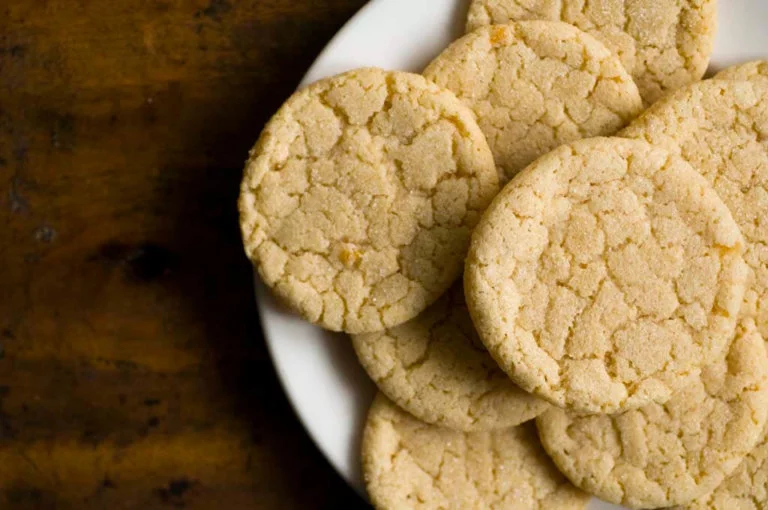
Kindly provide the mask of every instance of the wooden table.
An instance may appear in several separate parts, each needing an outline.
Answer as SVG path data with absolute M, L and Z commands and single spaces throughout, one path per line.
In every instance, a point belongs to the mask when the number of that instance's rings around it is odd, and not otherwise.
M 293 89 L 322 46 L 365 1 L 354 0 L 2 0 L 0 8 L 0 508 L 150 509 L 157 508 L 338 508 L 361 504 L 321 457 L 290 410 L 265 349 L 253 303 L 250 267 L 241 250 L 235 202 L 244 159 L 266 120 Z

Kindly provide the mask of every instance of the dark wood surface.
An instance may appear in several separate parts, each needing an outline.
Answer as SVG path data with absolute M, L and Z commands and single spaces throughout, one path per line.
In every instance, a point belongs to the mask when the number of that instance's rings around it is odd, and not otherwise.
M 362 505 L 316 450 L 292 413 L 276 379 L 262 339 L 252 297 L 249 266 L 240 246 L 235 202 L 244 159 L 267 118 L 291 92 L 321 47 L 365 1 L 353 0 L 1 0 L 0 13 L 0 508 L 150 509 L 159 508 L 338 508 Z

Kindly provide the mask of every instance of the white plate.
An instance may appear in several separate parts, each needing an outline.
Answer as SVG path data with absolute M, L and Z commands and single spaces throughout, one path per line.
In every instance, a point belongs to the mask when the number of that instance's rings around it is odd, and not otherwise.
M 348 339 L 343 335 L 329 333 L 308 324 L 278 306 L 263 285 L 257 281 L 258 306 L 266 340 L 279 377 L 296 412 L 316 444 L 343 478 L 365 498 L 359 463 L 359 439 L 367 408 L 376 390 L 358 364 Z M 311 67 L 301 85 L 357 67 L 371 66 L 418 72 L 453 40 L 462 34 L 468 0 L 371 0 L 334 38 Z M 735 63 L 768 56 L 768 31 L 764 26 L 768 16 L 768 0 L 722 0 L 719 12 L 719 28 L 711 70 L 717 70 Z M 589 510 L 605 510 L 621 508 L 594 500 Z

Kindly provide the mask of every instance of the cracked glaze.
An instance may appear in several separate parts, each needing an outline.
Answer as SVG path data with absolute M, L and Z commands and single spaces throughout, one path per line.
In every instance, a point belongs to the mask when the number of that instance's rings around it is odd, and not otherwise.
M 710 80 L 693 85 L 665 97 L 618 135 L 640 139 L 678 153 L 708 180 L 731 211 L 744 236 L 746 243 L 744 258 L 750 269 L 749 282 L 741 315 L 755 318 L 760 333 L 768 338 L 768 140 L 768 81 L 758 79 L 754 82 Z M 745 78 L 751 70 L 760 67 L 741 67 Z
M 698 81 L 705 73 L 713 47 L 716 24 L 716 0 L 474 0 L 469 11 L 467 27 L 468 32 L 484 25 L 520 20 L 537 19 L 567 22 L 598 38 L 616 55 L 635 80 L 646 104 L 654 103 L 663 93 Z
M 768 361 L 763 340 L 752 325 L 735 340 L 727 358 L 706 368 L 693 384 L 678 393 L 664 405 L 652 404 L 614 416 L 599 415 L 581 416 L 558 409 L 550 410 L 537 420 L 542 443 L 557 465 L 574 484 L 608 501 L 636 508 L 655 508 L 689 503 L 714 489 L 732 472 L 759 441 L 768 415 Z M 741 507 L 735 505 L 720 507 L 729 510 Z
M 353 336 L 353 344 L 362 365 L 384 394 L 404 409 L 423 421 L 448 428 L 466 431 L 504 428 L 520 424 L 537 416 L 549 407 L 547 403 L 523 391 L 512 383 L 491 357 L 478 338 L 466 307 L 462 285 L 457 285 L 417 318 L 384 332 Z
M 460 274 L 471 230 L 499 187 L 491 152 L 470 111 L 451 93 L 417 75 L 364 68 L 318 82 L 292 96 L 267 125 L 246 166 L 239 203 L 241 227 L 247 254 L 255 263 L 263 280 L 287 303 L 307 319 L 328 329 L 357 333 L 377 331 L 410 320 L 444 293 Z
M 744 293 L 747 270 L 742 258 L 743 240 L 730 212 L 703 178 L 679 157 L 636 140 L 597 138 L 568 144 L 537 160 L 513 180 L 492 203 L 474 232 L 465 272 L 465 286 L 469 308 L 478 333 L 491 354 L 519 386 L 559 406 L 582 412 L 618 413 L 651 402 L 664 402 L 709 364 L 721 357 L 734 336 L 736 319 Z
M 482 28 L 455 42 L 431 63 L 423 73 L 426 77 L 451 90 L 473 110 L 494 154 L 504 183 L 536 158 L 560 145 L 582 138 L 612 134 L 642 111 L 642 103 L 636 85 L 617 59 L 596 39 L 567 24 L 556 22 L 530 21 Z
M 368 493 L 377 510 L 403 509 L 478 510 L 583 510 L 590 497 L 574 488 L 554 466 L 539 444 L 533 423 L 492 432 L 463 433 L 423 423 L 398 408 L 380 394 L 371 407 L 363 436 L 362 455 L 364 476 Z

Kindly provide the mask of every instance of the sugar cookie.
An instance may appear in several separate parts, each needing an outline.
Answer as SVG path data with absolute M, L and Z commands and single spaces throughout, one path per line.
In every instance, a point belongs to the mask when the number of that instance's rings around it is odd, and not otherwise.
M 751 273 L 742 314 L 755 318 L 761 334 L 768 339 L 768 141 L 768 81 L 741 81 L 707 80 L 671 94 L 657 103 L 622 132 L 620 136 L 641 139 L 680 154 L 709 181 L 731 211 L 746 240 L 745 258 Z
M 460 275 L 471 231 L 484 208 L 498 191 L 498 178 L 490 150 L 471 113 L 453 94 L 415 74 L 364 68 L 321 81 L 292 95 L 267 125 L 246 166 L 239 202 L 241 228 L 246 251 L 263 279 L 279 297 L 308 320 L 326 328 L 354 333 L 377 331 L 410 320 L 437 299 Z
M 759 445 L 749 452 L 743 461 L 729 477 L 712 492 L 688 505 L 676 508 L 673 510 L 762 510 L 768 508 L 768 436 L 764 435 Z
M 554 466 L 539 444 L 533 423 L 491 432 L 464 433 L 425 424 L 398 408 L 380 394 L 370 409 L 363 437 L 362 451 L 363 473 L 368 493 L 376 510 L 416 508 L 423 510 L 433 509 L 490 510 L 518 509 L 543 510 L 583 510 L 590 497 L 575 489 Z
M 768 61 L 763 60 L 749 62 L 727 68 L 715 75 L 714 79 L 719 80 L 719 79 L 737 81 L 758 81 L 764 84 L 768 84 Z
M 421 420 L 432 424 L 463 431 L 489 430 L 514 426 L 536 417 L 549 407 L 547 403 L 523 391 L 512 383 L 487 352 L 477 336 L 467 310 L 461 285 L 457 285 L 422 314 L 408 322 L 386 331 L 353 336 L 353 345 L 363 366 L 385 395 L 401 407 Z
M 481 28 L 455 42 L 431 63 L 423 73 L 426 77 L 451 90 L 473 110 L 494 154 L 504 182 L 541 155 L 564 143 L 587 137 L 613 134 L 642 111 L 642 102 L 636 86 L 617 58 L 596 39 L 572 26 L 559 22 L 529 21 Z
M 535 19 L 567 22 L 596 37 L 618 56 L 637 84 L 646 103 L 654 103 L 663 93 L 699 80 L 705 73 L 713 47 L 716 25 L 716 0 L 473 0 L 469 11 L 467 27 L 468 32 L 485 25 Z
M 568 144 L 544 156 L 523 171 L 494 199 L 474 232 L 465 270 L 465 287 L 468 306 L 481 339 L 495 359 L 520 387 L 557 405 L 581 412 L 617 413 L 651 402 L 663 403 L 700 373 L 700 369 L 722 357 L 733 338 L 746 283 L 747 270 L 742 257 L 744 241 L 729 211 L 705 179 L 679 157 L 641 141 L 612 138 L 597 138 Z
M 590 416 L 571 414 L 561 409 L 552 409 L 536 420 L 543 445 L 561 470 L 573 483 L 605 500 L 635 508 L 655 508 L 686 504 L 714 490 L 728 474 L 734 471 L 762 437 L 768 411 L 768 362 L 763 339 L 753 327 L 735 340 L 727 358 L 704 369 L 700 378 L 694 384 L 678 393 L 664 405 L 652 404 L 615 416 L 599 415 Z M 731 510 L 739 508 L 735 505 L 722 507 Z

